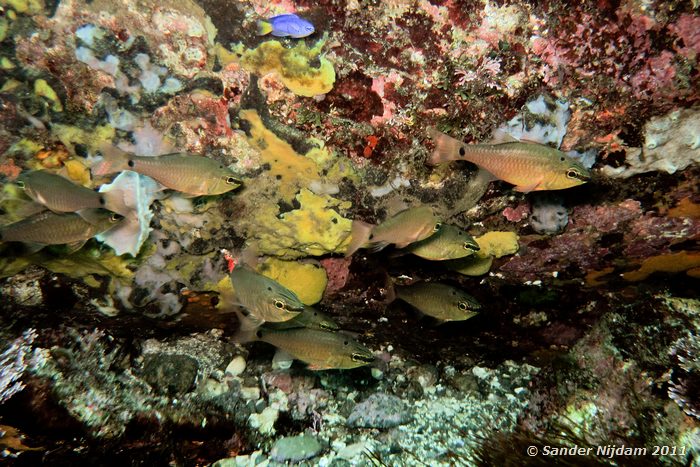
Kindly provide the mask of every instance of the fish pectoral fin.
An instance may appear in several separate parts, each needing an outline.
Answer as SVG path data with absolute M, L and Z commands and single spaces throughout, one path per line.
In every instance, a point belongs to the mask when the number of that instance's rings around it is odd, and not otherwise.
M 45 244 L 30 242 L 25 242 L 24 245 L 25 250 L 27 254 L 31 254 L 35 253 L 39 251 L 46 246 Z
M 294 358 L 292 355 L 280 349 L 278 349 L 273 357 L 272 364 L 273 369 L 289 369 L 292 365 Z
M 534 183 L 530 185 L 519 185 L 514 187 L 515 190 L 519 192 L 528 193 L 532 191 L 536 191 L 539 187 L 541 185 L 542 179 L 539 179 Z
M 380 251 L 386 247 L 391 243 L 383 241 L 382 242 L 378 242 L 372 243 L 365 248 L 370 252 L 373 253 Z
M 75 252 L 79 250 L 83 247 L 87 240 L 78 240 L 80 241 L 73 242 L 66 245 L 67 251 L 69 254 Z

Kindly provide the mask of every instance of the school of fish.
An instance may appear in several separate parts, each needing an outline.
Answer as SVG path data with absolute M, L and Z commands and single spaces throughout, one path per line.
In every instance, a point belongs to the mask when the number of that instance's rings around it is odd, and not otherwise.
M 295 293 L 276 281 L 256 271 L 254 267 L 241 263 L 230 267 L 229 276 L 235 295 L 235 302 L 245 313 L 238 313 L 242 328 L 235 339 L 239 342 L 263 341 L 279 349 L 274 360 L 288 364 L 294 359 L 304 362 L 312 370 L 349 369 L 371 364 L 375 361 L 374 353 L 341 329 L 331 317 L 303 303 Z M 17 242 L 24 244 L 30 253 L 46 246 L 66 245 L 68 252 L 75 251 L 92 238 L 118 226 L 126 214 L 114 193 L 91 190 L 47 169 L 23 172 L 15 182 L 39 208 L 22 220 L 0 227 L 0 243 Z M 429 127 L 435 148 L 427 163 L 431 166 L 458 160 L 469 161 L 495 178 L 511 184 L 520 192 L 567 189 L 588 182 L 592 175 L 582 164 L 554 148 L 529 142 L 513 141 L 490 144 L 466 144 Z M 460 227 L 443 223 L 428 206 L 417 206 L 403 210 L 375 225 L 358 220 L 353 222 L 346 256 L 350 256 L 362 248 L 374 253 L 389 246 L 429 261 L 440 262 L 468 257 L 479 250 L 479 245 L 470 234 Z M 242 186 L 243 182 L 230 168 L 206 156 L 183 153 L 147 156 L 138 156 L 112 148 L 103 152 L 103 157 L 92 168 L 92 176 L 98 178 L 129 170 L 151 178 L 164 187 L 189 197 L 222 195 Z M 391 300 L 399 300 L 441 323 L 466 320 L 478 314 L 483 308 L 473 297 L 454 285 L 430 281 L 419 281 L 408 284 L 390 284 Z M 258 22 L 258 34 L 298 39 L 314 33 L 315 29 L 311 23 L 295 14 L 282 14 Z

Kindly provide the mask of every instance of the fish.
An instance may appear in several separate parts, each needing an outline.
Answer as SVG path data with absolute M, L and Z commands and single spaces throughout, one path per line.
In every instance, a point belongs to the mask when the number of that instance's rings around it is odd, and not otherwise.
M 34 251 L 48 245 L 58 245 L 67 244 L 72 251 L 79 249 L 87 240 L 118 225 L 122 221 L 123 217 L 112 212 L 100 209 L 87 209 L 77 213 L 55 213 L 49 210 L 44 211 L 12 224 L 0 227 L 0 242 L 24 242 Z
M 405 286 L 394 286 L 395 298 L 404 301 L 424 314 L 435 318 L 442 322 L 451 321 L 461 321 L 469 319 L 479 313 L 482 306 L 471 296 L 459 289 L 450 285 L 436 282 L 420 282 Z
M 258 35 L 265 35 L 270 34 L 277 37 L 281 37 L 302 38 L 310 35 L 315 32 L 314 26 L 307 20 L 302 18 L 295 14 L 282 14 L 271 17 L 266 20 L 261 20 L 257 22 L 258 30 Z
M 455 226 L 447 224 L 442 224 L 436 233 L 425 239 L 407 246 L 406 250 L 413 254 L 428 260 L 439 261 L 462 258 L 472 254 L 480 249 L 479 245 L 470 234 Z
M 473 163 L 499 179 L 514 185 L 516 191 L 524 192 L 565 189 L 586 183 L 592 178 L 589 170 L 580 163 L 559 150 L 543 145 L 531 142 L 513 141 L 496 144 L 465 144 L 433 128 L 429 128 L 429 134 L 434 139 L 436 147 L 428 161 L 429 166 L 456 160 L 465 160 Z
M 300 314 L 304 309 L 304 305 L 293 291 L 288 289 L 274 280 L 256 272 L 244 264 L 239 264 L 234 267 L 229 276 L 238 301 L 249 313 L 249 317 L 256 326 L 266 322 L 281 322 L 290 320 Z
M 293 318 L 287 321 L 275 323 L 268 323 L 266 326 L 273 329 L 285 329 L 305 327 L 306 328 L 321 330 L 332 332 L 338 331 L 340 327 L 331 317 L 311 306 L 306 306 L 300 314 Z
M 83 209 L 104 208 L 106 204 L 106 199 L 104 195 L 83 186 L 74 183 L 59 175 L 43 170 L 35 170 L 20 174 L 16 182 L 32 200 L 43 205 L 50 210 L 58 213 L 63 212 L 75 212 Z
M 340 369 L 350 369 L 370 364 L 376 361 L 373 353 L 366 347 L 349 336 L 341 332 L 332 332 L 308 328 L 294 328 L 281 330 L 264 328 L 260 328 L 255 331 L 253 340 L 260 340 L 276 347 L 294 358 L 308 364 L 308 369 L 315 370 Z
M 102 161 L 98 162 L 92 169 L 93 176 L 101 176 L 126 170 L 130 170 L 152 178 L 167 188 L 192 196 L 215 195 L 226 193 L 242 185 L 236 174 L 227 167 L 212 159 L 187 153 L 176 153 L 157 156 L 137 156 L 125 153 L 106 152 Z
M 431 208 L 426 206 L 420 206 L 403 210 L 392 217 L 377 225 L 373 225 L 360 221 L 353 221 L 351 229 L 351 240 L 345 254 L 347 258 L 360 248 L 368 248 L 373 251 L 378 251 L 390 244 L 394 244 L 398 248 L 403 248 L 413 243 L 426 239 L 438 231 L 441 225 Z

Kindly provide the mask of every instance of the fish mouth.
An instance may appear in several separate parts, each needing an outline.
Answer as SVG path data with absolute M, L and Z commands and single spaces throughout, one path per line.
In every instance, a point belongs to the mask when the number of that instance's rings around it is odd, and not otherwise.
M 353 361 L 367 363 L 372 363 L 376 360 L 375 359 L 373 355 L 360 354 L 358 353 L 354 353 L 350 356 Z

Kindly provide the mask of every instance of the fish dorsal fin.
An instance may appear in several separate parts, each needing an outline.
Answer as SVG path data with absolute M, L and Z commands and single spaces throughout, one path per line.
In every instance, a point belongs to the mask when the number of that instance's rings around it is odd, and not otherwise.
M 501 129 L 497 129 L 493 131 L 492 138 L 487 142 L 490 144 L 495 144 L 516 143 L 516 142 L 529 144 L 533 144 L 542 145 L 539 142 L 523 138 L 519 139 Z
M 493 131 L 492 138 L 486 143 L 493 144 L 501 144 L 508 143 L 519 142 L 519 140 L 510 134 L 505 131 L 500 129 L 497 129 Z

